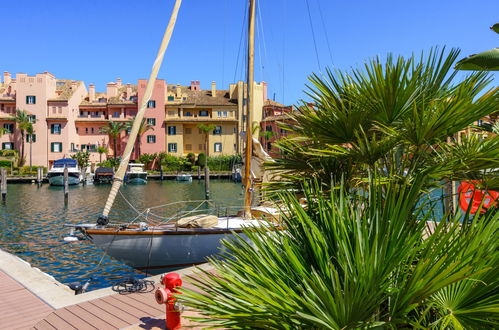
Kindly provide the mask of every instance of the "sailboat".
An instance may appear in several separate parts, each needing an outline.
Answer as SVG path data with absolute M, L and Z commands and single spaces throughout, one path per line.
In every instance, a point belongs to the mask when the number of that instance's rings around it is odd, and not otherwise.
M 235 234 L 240 234 L 245 227 L 266 225 L 277 218 L 279 210 L 269 207 L 252 207 L 252 174 L 251 170 L 253 143 L 258 141 L 252 137 L 252 110 L 255 104 L 253 95 L 254 89 L 254 40 L 255 18 L 255 0 L 249 0 L 248 53 L 248 62 L 246 122 L 246 145 L 244 159 L 246 165 L 244 169 L 243 178 L 245 190 L 244 209 L 232 216 L 228 215 L 221 217 L 213 215 L 196 214 L 181 218 L 159 223 L 150 223 L 144 222 L 114 225 L 109 224 L 108 216 L 123 179 L 144 113 L 148 101 L 151 96 L 153 86 L 168 43 L 173 31 L 181 0 L 176 0 L 168 26 L 146 87 L 146 91 L 133 124 L 121 163 L 116 173 L 110 193 L 104 209 L 96 224 L 68 225 L 80 231 L 97 246 L 114 258 L 140 270 L 146 270 L 150 273 L 159 273 L 167 269 L 192 265 L 206 262 L 208 257 L 220 252 L 221 240 L 229 238 Z M 148 216 L 144 213 L 143 218 Z

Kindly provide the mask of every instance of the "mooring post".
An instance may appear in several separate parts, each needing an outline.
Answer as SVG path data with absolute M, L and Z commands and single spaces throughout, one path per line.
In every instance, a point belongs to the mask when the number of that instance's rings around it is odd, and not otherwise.
M 200 166 L 198 166 L 197 171 L 198 180 L 202 179 L 201 178 L 201 170 Z
M 0 187 L 2 197 L 2 201 L 4 201 L 6 200 L 7 190 L 7 170 L 4 168 L 2 168 L 1 171 L 1 184 L 0 182 L 1 189 Z
M 66 166 L 64 169 L 63 181 L 64 187 L 64 201 L 66 205 L 68 202 L 69 189 L 68 178 L 68 169 Z
M 37 169 L 37 183 L 39 187 L 42 183 L 43 177 L 43 168 L 39 167 Z
M 210 197 L 209 178 L 209 170 L 208 166 L 205 166 L 205 198 L 207 201 Z

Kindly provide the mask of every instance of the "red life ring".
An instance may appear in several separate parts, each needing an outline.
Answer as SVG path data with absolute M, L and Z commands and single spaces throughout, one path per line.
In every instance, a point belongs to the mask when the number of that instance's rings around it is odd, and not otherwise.
M 481 213 L 485 213 L 490 206 L 494 205 L 499 197 L 499 192 L 488 190 L 483 190 L 477 189 L 473 183 L 475 183 L 478 181 L 472 181 L 470 182 L 462 181 L 458 189 L 459 197 L 459 204 L 462 210 L 466 212 L 471 205 L 470 213 L 475 214 L 478 210 L 481 204 L 482 206 Z

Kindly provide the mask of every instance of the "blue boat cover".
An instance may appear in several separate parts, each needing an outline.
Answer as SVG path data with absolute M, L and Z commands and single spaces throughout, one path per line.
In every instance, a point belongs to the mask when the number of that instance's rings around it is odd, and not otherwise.
M 67 158 L 62 158 L 64 159 L 55 160 L 53 164 L 53 167 L 57 168 L 72 167 L 77 167 L 77 162 L 75 159 Z

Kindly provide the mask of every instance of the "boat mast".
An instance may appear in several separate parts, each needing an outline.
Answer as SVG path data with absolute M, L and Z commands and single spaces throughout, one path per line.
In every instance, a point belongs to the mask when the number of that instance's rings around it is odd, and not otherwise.
M 245 189 L 244 212 L 244 218 L 248 219 L 251 218 L 251 202 L 252 200 L 250 171 L 251 165 L 252 143 L 252 114 L 254 106 L 254 41 L 255 19 L 255 0 L 250 0 L 249 6 L 248 33 L 248 63 L 247 90 L 246 113 L 246 141 L 245 164 L 245 180 L 244 185 Z
M 165 53 L 173 32 L 178 13 L 182 0 L 176 0 L 168 25 L 166 29 L 156 58 L 154 62 L 150 76 L 141 102 L 130 133 L 119 167 L 114 178 L 112 187 L 102 214 L 97 222 L 98 224 L 103 225 L 107 224 L 109 213 L 119 189 L 122 184 L 133 148 L 135 144 L 138 133 L 145 111 L 147 104 L 151 97 L 154 85 Z

